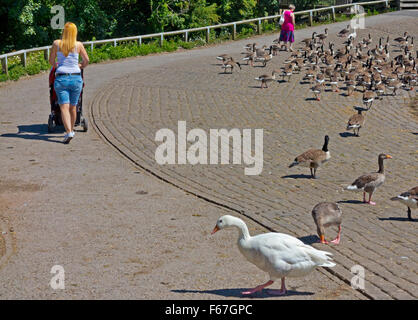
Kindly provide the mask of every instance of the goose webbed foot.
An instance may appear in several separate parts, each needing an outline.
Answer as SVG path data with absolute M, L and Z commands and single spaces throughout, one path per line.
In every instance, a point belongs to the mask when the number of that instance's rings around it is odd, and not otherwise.
M 336 238 L 335 239 L 330 242 L 337 245 L 340 243 L 341 230 L 341 226 L 339 226 L 338 234 Z
M 320 235 L 320 241 L 319 239 L 318 243 L 325 244 L 329 244 L 329 242 L 325 240 L 325 236 L 324 235 Z
M 371 202 L 372 194 L 369 194 L 369 198 L 367 202 L 365 202 L 371 205 L 376 205 L 376 203 L 372 201 Z
M 260 291 L 266 287 L 269 286 L 274 283 L 272 280 L 270 280 L 264 284 L 258 286 L 252 289 L 245 291 L 241 292 L 241 294 L 246 296 L 251 295 L 255 293 Z
M 338 244 L 337 245 L 340 243 L 340 239 L 338 236 L 337 238 L 331 241 L 330 242 L 334 244 Z
M 271 295 L 274 295 L 281 296 L 286 294 L 287 292 L 285 284 L 285 278 L 282 278 L 281 281 L 281 289 L 279 290 L 270 289 L 266 291 Z
M 408 218 L 410 221 L 414 221 L 414 219 L 412 217 L 411 210 L 408 206 L 408 212 L 407 210 Z

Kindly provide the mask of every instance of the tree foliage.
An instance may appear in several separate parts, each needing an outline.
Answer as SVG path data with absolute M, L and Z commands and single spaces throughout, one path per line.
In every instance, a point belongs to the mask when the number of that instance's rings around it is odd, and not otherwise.
M 62 5 L 65 10 L 65 20 L 74 22 L 78 26 L 79 34 L 79 40 L 104 39 L 114 37 L 121 37 L 204 26 L 275 14 L 279 11 L 280 0 L 0 0 L 0 53 L 8 52 L 25 48 L 48 45 L 55 39 L 60 37 L 62 31 L 51 29 L 51 19 L 54 15 L 50 9 L 55 5 Z M 318 2 L 320 0 L 295 0 L 296 7 L 301 10 Z

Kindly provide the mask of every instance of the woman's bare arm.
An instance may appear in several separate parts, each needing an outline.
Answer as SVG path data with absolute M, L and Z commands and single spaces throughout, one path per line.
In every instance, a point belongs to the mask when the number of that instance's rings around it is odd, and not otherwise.
M 52 48 L 50 54 L 49 61 L 50 65 L 54 67 L 55 66 L 55 62 L 57 54 L 57 49 L 59 45 L 59 40 L 55 40 L 53 43 Z
M 293 26 L 297 25 L 295 23 L 295 16 L 293 12 L 292 13 L 292 20 Z
M 83 44 L 80 42 L 79 41 L 79 45 L 80 51 L 79 52 L 82 58 L 82 63 L 79 65 L 81 69 L 84 69 L 89 63 L 89 58 L 87 53 L 85 49 Z

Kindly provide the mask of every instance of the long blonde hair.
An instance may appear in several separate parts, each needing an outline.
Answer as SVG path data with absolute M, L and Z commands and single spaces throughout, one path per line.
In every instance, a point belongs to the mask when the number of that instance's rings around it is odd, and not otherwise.
M 77 39 L 77 28 L 75 24 L 71 22 L 67 22 L 64 27 L 62 35 L 62 38 L 59 45 L 60 51 L 67 57 L 70 52 L 75 48 Z

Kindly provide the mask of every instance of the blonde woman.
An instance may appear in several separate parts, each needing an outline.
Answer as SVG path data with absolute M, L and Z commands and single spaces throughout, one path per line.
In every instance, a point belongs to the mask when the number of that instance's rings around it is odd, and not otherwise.
M 82 90 L 83 82 L 81 75 L 81 69 L 85 68 L 89 63 L 89 59 L 86 51 L 82 43 L 77 40 L 77 26 L 73 23 L 67 22 L 64 27 L 61 40 L 54 40 L 49 60 L 49 63 L 54 67 L 57 61 L 56 76 L 54 86 L 61 112 L 62 120 L 66 131 L 63 143 L 68 144 L 74 136 L 74 127 L 77 114 L 76 107 Z M 81 65 L 79 62 L 79 54 L 82 58 Z

